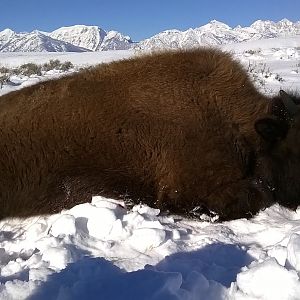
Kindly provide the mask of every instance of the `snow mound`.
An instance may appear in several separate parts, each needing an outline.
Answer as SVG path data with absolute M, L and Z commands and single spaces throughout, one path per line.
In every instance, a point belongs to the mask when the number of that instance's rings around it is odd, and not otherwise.
M 278 264 L 276 260 L 271 258 L 264 261 L 260 263 L 256 263 L 247 270 L 237 275 L 237 286 L 246 296 L 252 297 L 251 299 L 281 300 L 290 299 L 300 299 L 300 283 L 299 278 L 296 271 L 292 270 L 290 271 L 283 267 Z

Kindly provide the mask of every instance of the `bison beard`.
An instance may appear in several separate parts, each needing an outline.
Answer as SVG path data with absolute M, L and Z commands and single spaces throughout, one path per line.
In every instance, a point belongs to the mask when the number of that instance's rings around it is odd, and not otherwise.
M 200 213 L 204 211 L 215 211 L 222 220 L 251 216 L 276 201 L 293 209 L 298 205 L 300 170 L 300 148 L 296 142 L 300 137 L 300 126 L 297 105 L 300 101 L 295 95 L 289 96 L 284 92 L 273 98 L 269 98 L 258 92 L 239 63 L 233 60 L 229 54 L 212 49 L 201 49 L 152 54 L 96 67 L 67 77 L 42 83 L 0 97 L 0 217 L 20 216 L 53 213 L 91 199 L 91 195 L 102 195 L 122 198 L 126 195 L 135 202 L 143 201 L 149 205 L 178 214 Z

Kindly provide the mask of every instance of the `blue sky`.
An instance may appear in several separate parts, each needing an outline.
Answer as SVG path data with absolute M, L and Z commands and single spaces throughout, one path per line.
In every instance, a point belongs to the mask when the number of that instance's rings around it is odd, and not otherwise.
M 229 1 L 203 0 L 151 0 L 147 1 L 135 0 L 121 0 L 117 1 L 111 0 L 102 1 L 92 0 L 13 0 L 1 0 L 0 7 L 0 30 L 10 28 L 16 31 L 29 31 L 36 29 L 47 31 L 51 31 L 59 27 L 78 24 L 97 25 L 106 30 L 113 29 L 129 35 L 136 41 L 146 38 L 166 29 L 175 29 L 185 30 L 191 27 L 198 27 L 205 24 L 213 19 L 224 22 L 231 26 L 241 25 L 246 27 L 258 19 L 278 21 L 285 18 L 295 21 L 300 20 L 300 0 L 235 0 Z

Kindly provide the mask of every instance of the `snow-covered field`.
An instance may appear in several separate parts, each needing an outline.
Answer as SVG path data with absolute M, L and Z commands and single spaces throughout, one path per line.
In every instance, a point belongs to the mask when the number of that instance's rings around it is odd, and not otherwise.
M 91 52 L 78 53 L 76 52 L 21 52 L 17 53 L 15 52 L 8 52 L 0 53 L 0 65 L 7 67 L 16 67 L 26 63 L 32 62 L 38 64 L 45 63 L 52 59 L 58 59 L 63 62 L 67 61 L 71 61 L 74 65 L 82 67 L 92 65 L 99 63 L 108 62 L 117 59 L 127 58 L 135 53 L 134 51 L 126 50 L 113 50 L 115 51 Z
M 23 220 L 17 219 L 8 219 L 0 222 L 0 299 L 97 299 L 110 300 L 145 299 L 168 300 L 174 299 L 203 300 L 235 299 L 239 300 L 262 299 L 271 300 L 300 299 L 300 208 L 294 212 L 275 205 L 261 212 L 250 220 L 243 219 L 221 223 L 193 220 L 171 215 L 160 215 L 159 211 L 143 205 L 137 205 L 128 210 L 124 203 L 100 197 L 94 197 L 91 203 L 82 204 L 56 215 L 36 217 Z M 295 38 L 292 45 L 287 39 L 274 39 L 273 43 L 264 41 L 226 46 L 226 50 L 233 51 L 258 82 L 258 88 L 267 93 L 277 93 L 280 88 L 300 90 L 300 40 Z M 0 54 L 0 66 L 15 67 L 26 62 L 44 63 L 57 58 L 62 61 L 71 61 L 75 66 L 92 65 L 99 62 L 129 57 L 136 54 L 132 51 L 87 53 Z M 57 72 L 50 72 L 42 76 L 16 77 L 10 79 L 19 85 L 4 84 L 0 92 L 3 94 L 15 89 L 43 80 L 63 75 Z

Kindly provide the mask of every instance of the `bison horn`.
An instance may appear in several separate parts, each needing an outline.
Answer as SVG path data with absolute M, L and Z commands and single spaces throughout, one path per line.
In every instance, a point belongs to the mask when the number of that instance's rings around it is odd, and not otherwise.
M 283 90 L 280 90 L 279 94 L 286 109 L 288 113 L 291 117 L 295 115 L 299 109 L 299 108 L 294 102 L 290 96 Z

